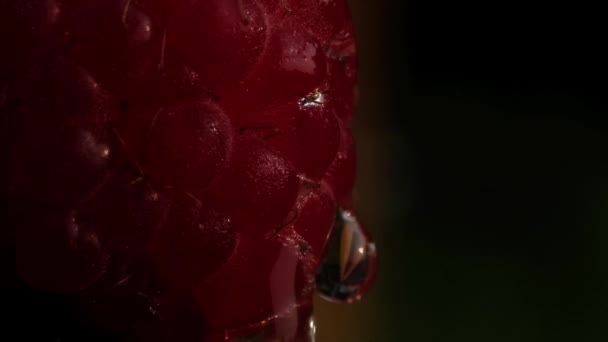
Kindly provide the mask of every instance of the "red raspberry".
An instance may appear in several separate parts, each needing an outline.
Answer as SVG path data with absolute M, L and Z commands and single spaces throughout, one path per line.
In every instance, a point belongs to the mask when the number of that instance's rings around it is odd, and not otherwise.
M 0 56 L 0 156 L 5 166 L 0 171 L 0 274 L 9 293 L 18 293 L 5 304 L 7 312 L 46 311 L 61 305 L 61 311 L 51 317 L 30 316 L 29 325 L 44 324 L 54 327 L 25 333 L 24 339 L 75 341 L 212 341 L 259 333 L 262 339 L 275 336 L 284 340 L 307 341 L 314 280 L 340 208 L 349 207 L 355 167 L 354 148 L 349 131 L 356 74 L 355 46 L 345 0 L 273 0 L 0 0 L 0 44 L 5 50 Z M 362 291 L 374 262 L 350 247 L 339 257 L 340 265 L 323 268 L 322 279 L 330 279 L 346 290 L 336 298 L 344 300 Z M 366 234 L 349 228 L 337 230 L 361 248 L 366 248 Z M 323 284 L 324 295 L 335 290 L 331 284 Z M 17 321 L 27 316 L 14 314 Z M 333 277 L 338 266 L 339 280 Z

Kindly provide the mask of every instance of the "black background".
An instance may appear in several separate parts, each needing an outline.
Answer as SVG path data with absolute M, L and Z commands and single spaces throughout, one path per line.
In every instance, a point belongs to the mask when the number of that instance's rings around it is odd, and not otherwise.
M 361 215 L 370 222 L 380 249 L 380 270 L 377 285 L 367 302 L 358 307 L 366 312 L 359 317 L 374 326 L 359 335 L 374 341 L 605 341 L 608 337 L 608 216 L 608 120 L 606 116 L 606 20 L 599 2 L 585 1 L 561 3 L 546 1 L 472 1 L 387 0 L 375 2 L 352 1 L 359 39 L 361 94 L 357 125 L 359 156 L 359 204 Z

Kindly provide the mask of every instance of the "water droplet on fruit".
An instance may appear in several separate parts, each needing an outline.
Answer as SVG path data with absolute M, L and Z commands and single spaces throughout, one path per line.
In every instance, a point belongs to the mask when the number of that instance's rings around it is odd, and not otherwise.
M 375 275 L 376 267 L 376 250 L 375 245 L 352 212 L 339 209 L 333 233 L 330 238 L 328 254 L 319 269 L 316 279 L 317 289 L 322 297 L 330 301 L 345 302 L 349 303 L 360 299 L 368 290 Z
M 326 98 L 325 100 L 325 96 L 319 89 L 315 90 L 315 91 L 301 99 L 300 99 L 299 103 L 300 107 L 319 107 L 325 104 Z
M 314 319 L 314 317 L 311 317 L 309 321 L 309 333 L 310 341 L 313 342 L 315 341 L 316 329 L 316 323 Z

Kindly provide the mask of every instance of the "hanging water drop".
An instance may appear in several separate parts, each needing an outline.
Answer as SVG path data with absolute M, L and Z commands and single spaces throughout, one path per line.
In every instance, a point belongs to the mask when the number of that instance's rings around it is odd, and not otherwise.
M 335 226 L 329 241 L 328 252 L 318 271 L 316 278 L 317 289 L 321 296 L 330 301 L 349 303 L 360 299 L 369 289 L 375 275 L 376 267 L 376 249 L 368 234 L 360 224 L 351 211 L 339 210 L 336 219 Z

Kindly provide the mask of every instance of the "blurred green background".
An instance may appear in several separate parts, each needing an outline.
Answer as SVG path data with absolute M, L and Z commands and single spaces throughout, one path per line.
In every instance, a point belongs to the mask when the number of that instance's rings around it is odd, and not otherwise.
M 599 3 L 587 0 L 560 4 L 544 1 L 353 0 L 351 4 L 358 34 L 360 61 L 360 97 L 355 126 L 359 161 L 356 201 L 359 214 L 375 236 L 381 261 L 375 289 L 361 303 L 345 306 L 319 302 L 317 307 L 318 341 L 436 341 L 608 341 L 608 139 L 606 25 Z

